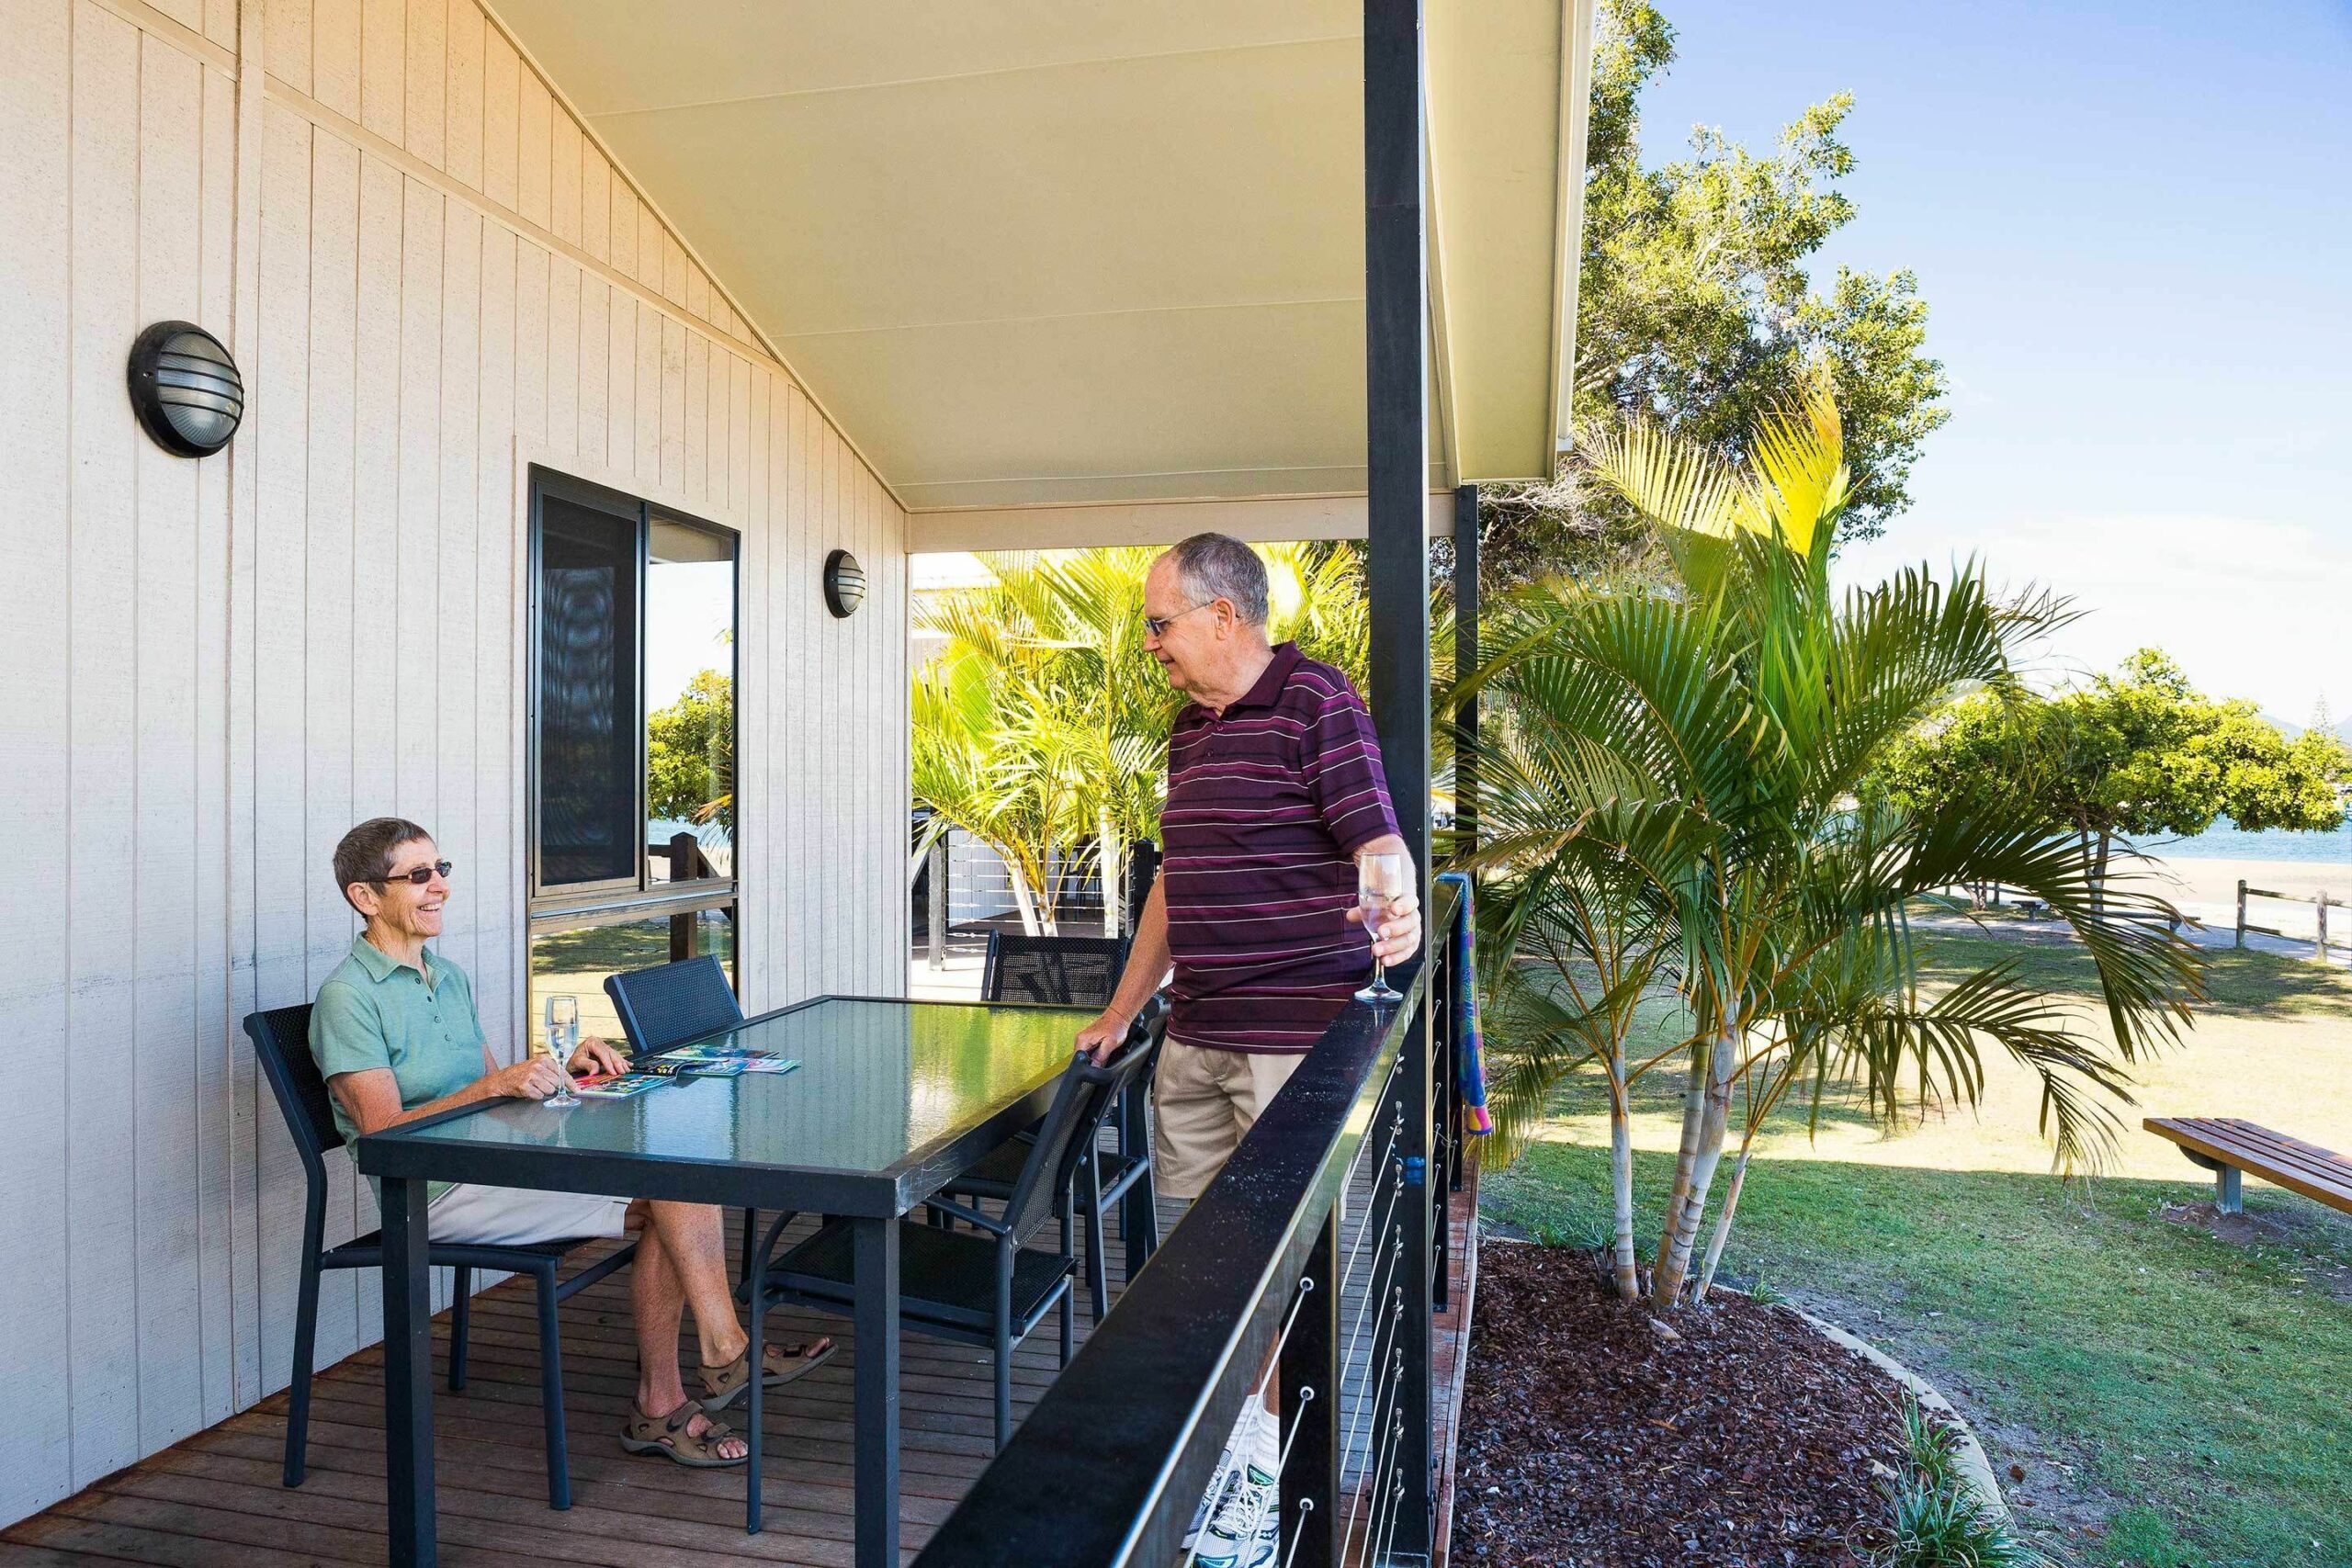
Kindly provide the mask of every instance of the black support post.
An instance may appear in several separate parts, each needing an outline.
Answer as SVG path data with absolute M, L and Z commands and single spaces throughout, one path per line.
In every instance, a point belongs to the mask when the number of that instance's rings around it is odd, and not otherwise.
M 1368 573 L 1371 620 L 1370 700 L 1388 782 L 1425 908 L 1430 902 L 1430 682 L 1428 549 L 1427 284 L 1422 116 L 1423 59 L 1420 0 L 1363 0 Z M 1405 1110 L 1404 1256 L 1409 1262 L 1403 1334 L 1401 1480 L 1389 1555 L 1396 1559 L 1428 1558 L 1431 1533 L 1431 1197 L 1443 1184 L 1430 1181 L 1431 1063 L 1429 1008 L 1417 1007 L 1399 1066 Z
M 437 1562 L 432 1377 L 432 1314 L 428 1267 L 427 1185 L 424 1180 L 386 1178 L 381 1181 L 381 1258 L 386 1400 L 386 1460 L 389 1510 L 389 1551 L 393 1562 L 428 1568 Z
M 854 1427 L 854 1562 L 856 1568 L 896 1568 L 900 1560 L 899 1327 L 900 1268 L 899 1222 L 888 1218 L 859 1218 L 854 1222 L 854 1337 L 852 1348 Z
M 1454 665 L 1457 686 L 1476 670 L 1479 661 L 1479 626 L 1481 615 L 1479 500 L 1477 485 L 1460 485 L 1454 492 L 1453 534 L 1455 635 Z M 1456 711 L 1455 815 L 1457 846 L 1464 854 L 1476 851 L 1477 841 L 1478 786 L 1475 751 L 1479 731 L 1479 705 L 1475 699 Z
M 1279 1486 L 1282 1546 L 1279 1560 L 1287 1568 L 1336 1568 L 1342 1547 L 1337 1537 L 1342 1513 L 1340 1390 L 1342 1379 L 1340 1304 L 1339 1206 L 1335 1204 L 1314 1241 L 1303 1280 L 1304 1297 L 1283 1347 L 1280 1370 L 1281 1430 L 1290 1435 Z
M 672 883 L 677 885 L 695 879 L 701 870 L 696 863 L 699 852 L 698 842 L 691 833 L 680 832 L 672 836 L 668 850 Z M 688 911 L 672 916 L 670 923 L 670 961 L 678 962 L 696 956 L 699 916 L 696 912 Z

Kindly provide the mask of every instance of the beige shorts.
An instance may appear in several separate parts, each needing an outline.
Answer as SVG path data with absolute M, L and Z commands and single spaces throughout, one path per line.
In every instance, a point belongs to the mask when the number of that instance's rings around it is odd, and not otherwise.
M 1214 1179 L 1271 1100 L 1306 1059 L 1305 1054 L 1251 1054 L 1193 1046 L 1171 1040 L 1165 1044 L 1156 1068 L 1153 1099 L 1156 1119 L 1154 1154 L 1156 1188 L 1161 1194 L 1186 1200 L 1198 1198 Z
M 573 1238 L 618 1238 L 624 1235 L 628 1199 L 594 1195 L 459 1183 L 433 1199 L 428 1209 L 428 1233 L 432 1241 L 507 1247 Z

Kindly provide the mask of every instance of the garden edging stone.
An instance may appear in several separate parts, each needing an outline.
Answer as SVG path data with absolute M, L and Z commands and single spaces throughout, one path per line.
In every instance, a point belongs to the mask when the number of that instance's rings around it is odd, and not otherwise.
M 1783 1302 L 1783 1309 L 1792 1313 L 1834 1343 L 1862 1355 L 1909 1390 L 1922 1406 L 1948 1423 L 1956 1435 L 1955 1459 L 1957 1471 L 1986 1506 L 2005 1521 L 2015 1522 L 1987 1454 L 1974 1431 L 1954 1405 L 1929 1382 L 1881 1349 L 1842 1327 Z

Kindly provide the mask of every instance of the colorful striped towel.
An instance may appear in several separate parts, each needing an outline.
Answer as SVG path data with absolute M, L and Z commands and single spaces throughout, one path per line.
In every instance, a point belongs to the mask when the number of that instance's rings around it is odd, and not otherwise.
M 1456 928 L 1452 956 L 1455 975 L 1467 977 L 1470 983 L 1456 986 L 1454 997 L 1458 1089 L 1463 1101 L 1464 1130 L 1475 1136 L 1491 1134 L 1495 1126 L 1487 1104 L 1483 1062 L 1482 1035 L 1476 983 L 1475 910 L 1471 880 L 1464 872 L 1442 873 L 1436 880 L 1455 886 L 1463 900 L 1462 918 Z

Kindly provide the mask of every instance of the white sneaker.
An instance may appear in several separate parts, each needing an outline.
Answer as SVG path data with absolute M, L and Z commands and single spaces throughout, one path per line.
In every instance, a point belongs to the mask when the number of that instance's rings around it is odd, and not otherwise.
M 1271 1568 L 1280 1561 L 1281 1544 L 1279 1476 L 1281 1462 L 1281 1434 L 1279 1417 L 1260 1406 L 1251 1440 L 1251 1470 L 1272 1478 L 1263 1522 L 1242 1555 L 1239 1568 Z
M 1275 1568 L 1281 1559 L 1280 1508 L 1270 1505 L 1264 1523 L 1241 1560 L 1239 1568 Z
M 1221 1505 L 1227 1492 L 1236 1482 L 1238 1472 L 1233 1461 L 1229 1445 L 1220 1455 L 1209 1486 L 1204 1491 L 1180 1544 L 1180 1551 L 1192 1551 L 1215 1507 Z
M 1199 1568 L 1241 1568 L 1245 1556 L 1255 1557 L 1260 1533 L 1273 1520 L 1278 1500 L 1278 1477 L 1271 1465 L 1261 1465 L 1255 1453 L 1240 1466 L 1236 1482 L 1229 1487 L 1198 1540 L 1195 1562 Z
M 1251 1407 L 1254 1414 L 1250 1450 L 1250 1462 L 1270 1474 L 1278 1475 L 1281 1463 L 1281 1436 L 1279 1417 L 1253 1402 Z

